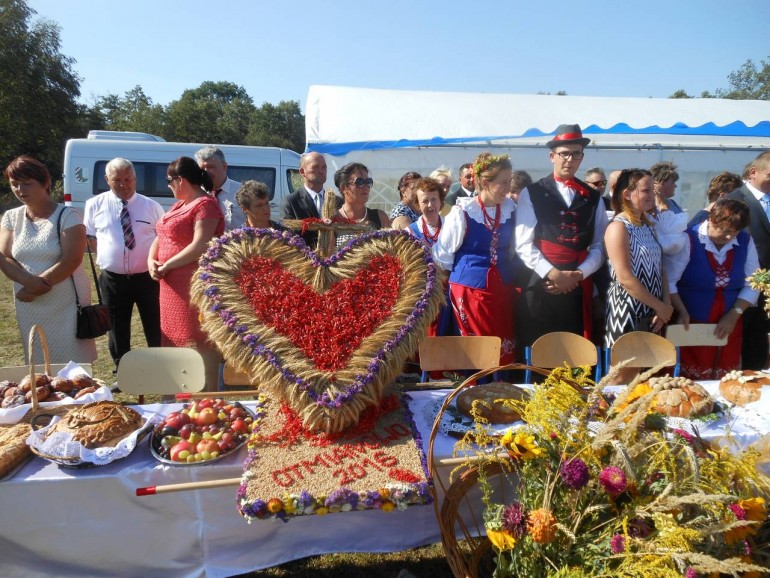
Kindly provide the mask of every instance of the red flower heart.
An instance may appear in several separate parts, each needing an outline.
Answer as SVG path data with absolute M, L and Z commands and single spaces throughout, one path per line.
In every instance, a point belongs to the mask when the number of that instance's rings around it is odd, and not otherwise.
M 398 231 L 378 231 L 360 236 L 330 258 L 322 258 L 310 250 L 298 236 L 267 229 L 239 229 L 213 241 L 200 263 L 191 290 L 193 301 L 200 310 L 203 327 L 234 369 L 249 374 L 262 392 L 289 404 L 309 430 L 338 433 L 358 423 L 363 411 L 381 404 L 382 397 L 416 347 L 443 303 L 442 284 L 428 250 L 418 241 Z
M 391 312 L 398 296 L 402 270 L 399 260 L 392 255 L 381 255 L 374 258 L 352 278 L 339 281 L 326 293 L 320 294 L 276 261 L 265 257 L 253 257 L 242 265 L 236 281 L 251 304 L 258 319 L 287 337 L 310 358 L 319 370 L 334 371 L 345 367 L 353 351 L 358 348 L 364 338 L 370 335 Z

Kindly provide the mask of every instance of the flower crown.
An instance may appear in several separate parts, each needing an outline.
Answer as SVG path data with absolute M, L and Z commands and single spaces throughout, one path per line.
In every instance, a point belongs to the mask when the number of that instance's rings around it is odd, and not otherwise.
M 510 160 L 508 155 L 500 155 L 498 156 L 490 155 L 475 159 L 473 166 L 473 174 L 479 176 L 491 166 L 506 160 Z

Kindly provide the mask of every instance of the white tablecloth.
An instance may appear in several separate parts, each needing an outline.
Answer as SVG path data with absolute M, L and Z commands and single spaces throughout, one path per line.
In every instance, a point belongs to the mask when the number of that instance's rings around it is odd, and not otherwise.
M 153 458 L 145 440 L 130 457 L 110 465 L 88 469 L 64 469 L 36 457 L 11 478 L 0 483 L 0 576 L 6 578 L 37 576 L 102 576 L 223 577 L 264 568 L 307 556 L 335 552 L 393 552 L 440 541 L 440 536 L 432 505 L 410 507 L 405 511 L 364 511 L 295 518 L 287 522 L 268 520 L 247 524 L 236 510 L 236 486 L 135 497 L 135 488 L 193 481 L 240 477 L 246 450 L 208 466 L 178 467 L 161 464 Z M 418 392 L 410 405 L 426 445 L 431 427 L 421 418 L 423 405 L 442 392 Z M 448 438 L 436 444 L 441 455 L 450 455 L 454 441 Z M 144 406 L 142 410 L 169 413 L 171 406 Z
M 246 450 L 212 465 L 192 467 L 172 467 L 156 462 L 145 442 L 130 456 L 119 462 L 94 469 L 64 469 L 36 457 L 10 479 L 0 483 L 0 576 L 6 578 L 37 576 L 128 576 L 223 577 L 264 568 L 307 556 L 335 552 L 391 552 L 440 541 L 440 536 L 432 505 L 411 507 L 405 511 L 365 511 L 295 518 L 286 523 L 274 520 L 256 521 L 250 525 L 236 512 L 235 487 L 230 487 L 135 497 L 137 487 L 194 481 L 239 477 Z M 746 408 L 736 408 L 726 417 L 698 428 L 706 439 L 723 438 L 729 429 L 739 447 L 746 447 L 770 431 L 770 387 L 761 401 Z M 426 446 L 431 426 L 423 417 L 423 407 L 446 392 L 413 392 L 410 406 Z M 452 455 L 455 439 L 439 435 L 435 445 L 437 459 Z M 143 406 L 144 411 L 170 412 L 171 406 Z M 716 382 L 705 384 L 714 394 L 718 390 Z M 764 471 L 770 474 L 770 463 L 763 464 Z

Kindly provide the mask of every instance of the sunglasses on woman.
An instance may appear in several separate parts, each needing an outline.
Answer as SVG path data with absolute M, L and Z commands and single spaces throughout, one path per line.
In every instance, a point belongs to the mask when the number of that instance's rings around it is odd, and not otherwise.
M 351 184 L 360 189 L 373 186 L 373 182 L 374 182 L 372 178 L 368 178 L 364 179 L 365 178 L 358 177 L 353 181 L 349 181 L 348 184 Z

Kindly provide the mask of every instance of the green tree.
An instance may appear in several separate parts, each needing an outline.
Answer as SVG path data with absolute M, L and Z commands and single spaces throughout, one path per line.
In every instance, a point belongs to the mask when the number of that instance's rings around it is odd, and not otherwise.
M 122 97 L 114 94 L 110 94 L 98 98 L 92 109 L 95 116 L 101 121 L 99 127 L 107 130 L 143 132 L 163 136 L 165 131 L 166 117 L 166 110 L 161 104 L 153 104 L 152 99 L 145 94 L 141 86 L 137 85 Z
M 753 60 L 749 59 L 737 70 L 732 72 L 728 75 L 729 89 L 720 89 L 716 91 L 716 95 L 721 98 L 742 99 L 770 100 L 770 61 L 760 60 L 760 67 L 754 64 Z
M 21 154 L 31 154 L 47 164 L 54 178 L 58 178 L 62 171 L 64 143 L 81 130 L 86 108 L 76 103 L 80 93 L 80 79 L 73 70 L 75 60 L 60 53 L 60 27 L 49 20 L 32 18 L 37 13 L 23 0 L 0 0 L 0 94 L 0 158 L 5 162 Z
M 166 110 L 166 139 L 187 142 L 234 144 L 245 144 L 251 117 L 256 109 L 251 98 L 244 88 L 230 82 L 218 82 L 206 81 L 197 88 L 185 90 L 180 99 L 170 103 Z
M 252 113 L 246 144 L 258 146 L 274 146 L 291 149 L 301 153 L 305 147 L 305 120 L 300 108 L 298 101 L 281 101 L 277 106 L 266 102 Z
M 700 98 L 752 99 L 761 100 L 770 100 L 770 61 L 761 60 L 759 68 L 750 58 L 738 69 L 728 74 L 729 89 L 717 89 L 713 94 L 707 90 L 702 91 Z M 684 90 L 680 89 L 673 93 L 669 98 L 693 98 Z

